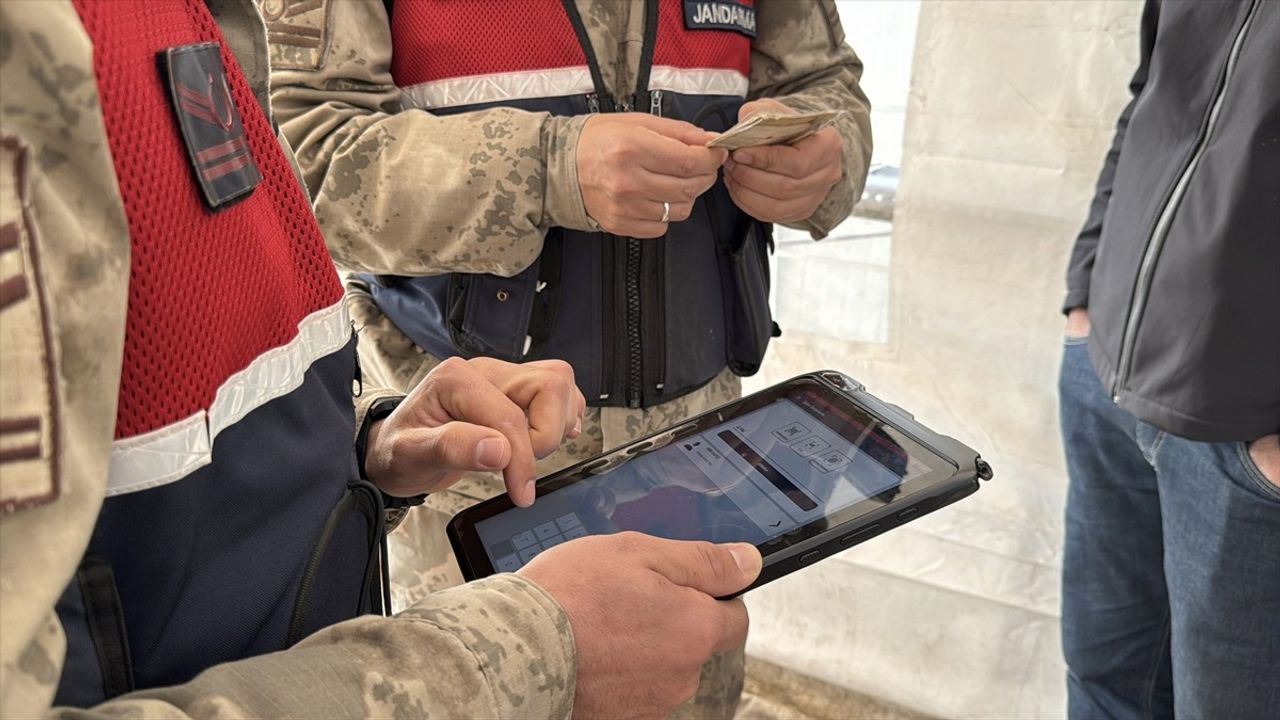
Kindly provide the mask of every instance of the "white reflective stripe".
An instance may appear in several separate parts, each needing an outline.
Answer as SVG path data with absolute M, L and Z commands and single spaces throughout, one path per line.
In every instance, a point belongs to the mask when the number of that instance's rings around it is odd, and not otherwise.
M 691 95 L 730 96 L 746 97 L 748 88 L 748 78 L 739 71 L 730 69 L 696 68 L 688 69 L 669 66 L 654 66 L 651 72 L 649 90 L 659 90 Z
M 594 92 L 594 88 L 588 67 L 574 67 L 469 76 L 422 83 L 402 88 L 402 106 L 406 109 L 433 109 L 516 100 L 577 95 Z M 693 95 L 732 96 L 745 97 L 748 89 L 748 78 L 737 70 L 706 68 L 679 68 L 671 66 L 653 66 L 649 89 Z
M 341 300 L 334 305 L 311 314 L 299 322 L 297 335 L 286 344 L 267 351 L 257 357 L 245 368 L 230 376 L 219 388 L 209 411 L 200 411 L 171 425 L 114 443 L 106 495 L 111 496 L 146 490 L 176 481 L 210 463 L 213 443 L 219 433 L 242 419 L 253 410 L 300 387 L 307 371 L 314 362 L 343 348 L 351 339 L 351 326 L 345 302 Z
M 469 76 L 422 83 L 403 88 L 402 106 L 406 109 L 434 109 L 513 100 L 578 95 L 594 92 L 594 86 L 587 66 L 574 67 Z
M 107 497 L 154 488 L 179 480 L 211 462 L 211 446 L 207 426 L 207 414 L 203 410 L 175 423 L 144 434 L 113 442 L 111 464 L 106 493 Z
M 352 331 L 346 304 L 340 300 L 337 304 L 316 312 L 303 319 L 298 326 L 298 334 L 288 343 L 265 352 L 253 360 L 249 366 L 229 377 L 219 388 L 209 411 L 210 435 L 215 438 L 224 429 L 236 423 L 253 410 L 276 398 L 284 396 L 301 386 L 306 372 L 315 361 L 340 349 L 350 341 Z

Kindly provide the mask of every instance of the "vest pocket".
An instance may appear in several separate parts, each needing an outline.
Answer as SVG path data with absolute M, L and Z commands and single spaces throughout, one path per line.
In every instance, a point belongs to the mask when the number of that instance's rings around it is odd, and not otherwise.
M 770 272 L 768 262 L 768 249 L 772 244 L 772 225 L 751 220 L 747 224 L 742 242 L 730 248 L 722 259 L 726 338 L 726 351 L 728 367 L 736 374 L 742 376 L 754 375 L 759 370 L 770 340 L 782 333 L 773 320 L 769 304 Z
M 388 576 L 386 570 L 385 519 L 382 495 L 367 481 L 352 482 L 330 511 L 299 577 L 285 642 L 285 647 L 290 647 L 314 632 L 347 619 L 369 613 L 390 614 Z
M 447 301 L 447 322 L 450 338 L 457 349 L 466 357 L 487 356 L 518 363 L 525 358 L 526 348 L 534 341 L 529 335 L 530 318 L 540 283 L 539 272 L 541 261 L 536 262 L 515 276 L 508 278 L 492 275 L 453 274 L 450 279 Z

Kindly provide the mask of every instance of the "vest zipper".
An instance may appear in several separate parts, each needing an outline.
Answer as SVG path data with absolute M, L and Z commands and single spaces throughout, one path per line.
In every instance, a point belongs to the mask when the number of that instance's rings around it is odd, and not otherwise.
M 629 360 L 627 378 L 626 405 L 634 409 L 643 407 L 645 394 L 644 381 L 642 310 L 642 276 L 644 255 L 641 241 L 634 238 L 628 238 L 626 250 L 626 322 Z M 622 98 L 616 103 L 620 111 L 627 112 L 641 104 L 645 94 L 650 94 L 650 111 L 654 101 L 649 89 L 659 16 L 659 0 L 645 0 L 645 32 L 634 90 L 630 98 Z M 657 342 L 655 357 L 666 353 L 662 342 Z M 659 95 L 658 100 L 659 111 L 661 101 Z M 660 298 L 652 298 L 656 302 L 660 302 Z
M 1253 0 L 1231 47 L 1225 68 L 1196 146 L 1186 166 L 1176 182 L 1159 215 L 1142 257 L 1132 300 L 1122 336 L 1122 343 L 1115 381 L 1111 393 L 1114 402 L 1119 402 L 1120 394 L 1130 375 L 1137 332 L 1145 311 L 1157 262 L 1169 232 L 1173 218 L 1188 188 L 1191 177 L 1203 156 L 1206 147 L 1214 132 L 1226 92 L 1237 64 L 1244 38 L 1254 18 L 1260 0 Z
M 595 91 L 587 95 L 588 109 L 592 112 L 630 112 L 648 88 L 659 17 L 657 0 L 645 0 L 645 34 L 635 91 L 630 98 L 619 98 L 607 92 L 596 55 L 575 0 L 560 0 L 585 55 Z M 641 280 L 643 254 L 640 240 L 627 238 L 622 270 L 625 275 L 623 299 L 627 306 L 621 315 L 626 327 L 625 341 L 629 361 L 625 380 L 623 401 L 627 407 L 638 408 L 643 404 L 643 372 L 641 340 Z M 617 309 L 606 307 L 602 309 L 602 347 L 607 349 L 603 375 L 606 380 L 600 396 L 601 401 L 609 398 L 613 385 L 614 366 L 613 350 L 615 346 L 612 324 L 616 321 Z M 614 235 L 605 235 L 608 252 L 602 250 L 602 298 L 612 298 L 616 288 L 616 271 L 612 261 Z
M 642 266 L 642 256 L 641 241 L 629 237 L 626 242 L 626 331 L 628 347 L 628 364 L 626 400 L 628 407 L 638 408 L 642 407 L 643 389 L 643 374 L 640 277 Z
M 624 400 L 628 408 L 640 408 L 643 404 L 643 358 L 641 277 L 643 262 L 641 241 L 635 238 L 626 238 L 625 276 L 625 299 L 626 305 L 624 317 L 628 359 Z M 630 112 L 634 106 L 629 99 L 621 98 L 614 101 L 619 112 Z
M 626 320 L 628 351 L 628 367 L 626 401 L 629 408 L 642 408 L 645 394 L 644 369 L 644 355 L 642 302 L 643 296 L 642 288 L 644 261 L 643 241 L 628 237 L 626 252 L 626 297 L 627 301 Z M 665 356 L 665 343 L 658 342 L 654 356 L 659 362 L 659 370 L 655 385 L 656 391 L 661 392 L 665 386 L 665 363 L 659 359 Z M 662 113 L 662 92 L 655 90 L 650 94 L 649 113 L 660 117 Z M 633 110 L 633 101 L 624 98 L 617 101 L 620 111 L 627 112 Z M 652 298 L 654 303 L 660 303 L 662 298 Z M 656 239 L 648 242 L 662 242 Z M 636 102 L 641 102 L 637 96 Z
M 617 291 L 616 282 L 615 259 L 616 235 L 602 234 L 599 269 L 601 308 L 601 345 L 602 351 L 601 372 L 598 401 L 607 402 L 618 385 L 615 375 L 615 359 L 618 352 L 614 330 L 617 322 L 615 296 Z
M 614 268 L 613 248 L 615 236 L 604 233 L 600 249 L 601 256 L 600 267 L 600 286 L 602 315 L 601 330 L 601 345 L 602 351 L 601 374 L 597 396 L 598 401 L 605 402 L 610 398 L 615 384 L 614 372 L 615 340 L 613 331 L 615 323 L 613 298 L 615 273 Z M 601 110 L 600 95 L 593 92 L 586 95 L 588 109 L 591 114 L 599 114 Z
M 659 396 L 665 392 L 665 375 L 667 370 L 665 340 L 666 340 L 665 323 L 665 252 L 660 252 L 658 257 L 657 280 L 657 297 L 662 304 L 663 312 L 660 318 L 661 329 L 659 335 L 662 340 L 655 357 L 658 366 L 658 370 L 654 382 L 654 389 Z M 663 91 L 654 89 L 650 94 L 649 113 L 654 116 L 663 117 L 662 103 Z M 665 242 L 665 238 L 661 242 Z

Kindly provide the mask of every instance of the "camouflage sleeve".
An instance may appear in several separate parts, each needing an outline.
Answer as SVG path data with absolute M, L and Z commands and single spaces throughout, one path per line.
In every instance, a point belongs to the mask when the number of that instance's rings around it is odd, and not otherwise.
M 572 633 L 562 609 L 540 588 L 517 576 L 500 576 L 431 596 L 395 618 L 362 618 L 328 628 L 287 651 L 214 667 L 184 685 L 138 692 L 86 710 L 51 707 L 64 663 L 65 637 L 54 610 L 89 541 L 105 492 L 116 411 L 129 278 L 129 235 L 100 115 L 90 44 L 69 1 L 0 2 L 0 172 L 0 482 L 0 717 L 417 717 L 568 717 L 572 704 L 577 665 Z
M 545 231 L 551 226 L 592 229 L 578 188 L 574 150 L 585 118 L 565 118 L 504 108 L 440 117 L 418 109 L 400 112 L 401 94 L 390 75 L 391 37 L 383 0 L 259 0 L 271 39 L 272 97 L 275 113 L 297 156 L 333 255 L 342 267 L 383 274 L 428 275 L 453 271 L 513 275 L 529 266 L 539 255 Z
M 0 263 L 0 718 L 39 716 L 49 708 L 61 673 L 65 639 L 53 610 L 82 556 L 98 514 L 106 485 L 121 364 L 129 266 L 128 232 L 101 121 L 89 43 L 69 2 L 4 2 L 0 2 Z
M 133 693 L 85 711 L 55 708 L 54 715 L 67 718 L 380 717 L 569 718 L 572 709 L 575 681 L 575 652 L 568 621 L 556 603 L 537 586 L 515 575 L 502 575 L 433 594 L 394 618 L 364 617 L 329 627 L 286 651 L 215 666 L 184 685 Z
M 790 0 L 757 0 L 757 37 L 753 45 L 749 84 L 749 100 L 768 96 L 800 111 L 845 110 L 836 127 L 843 140 L 845 152 L 843 177 L 809 219 L 796 225 L 818 239 L 824 237 L 850 214 L 864 186 L 871 154 L 870 104 L 859 84 L 863 65 L 848 44 L 833 0 L 794 2 Z

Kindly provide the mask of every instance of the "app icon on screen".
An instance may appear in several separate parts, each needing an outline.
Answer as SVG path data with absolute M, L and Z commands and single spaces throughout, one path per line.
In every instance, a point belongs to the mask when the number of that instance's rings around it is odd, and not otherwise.
M 809 428 L 803 424 L 798 422 L 793 422 L 773 431 L 774 435 L 785 444 L 789 444 L 809 434 Z
M 827 450 L 831 447 L 826 441 L 816 436 L 810 436 L 792 445 L 792 449 L 803 457 L 812 457 Z
M 850 463 L 850 459 L 838 451 L 830 451 L 822 454 L 813 460 L 812 462 L 821 469 L 831 472 L 841 469 Z

